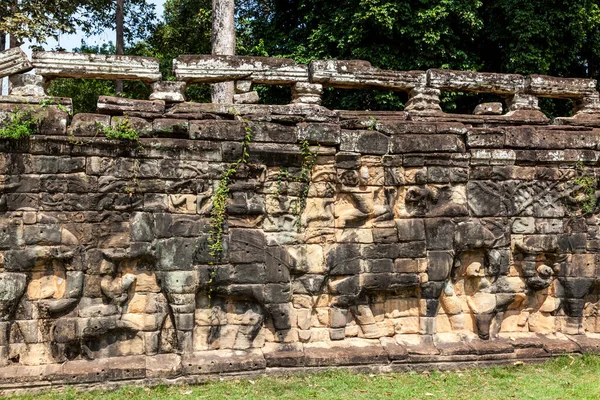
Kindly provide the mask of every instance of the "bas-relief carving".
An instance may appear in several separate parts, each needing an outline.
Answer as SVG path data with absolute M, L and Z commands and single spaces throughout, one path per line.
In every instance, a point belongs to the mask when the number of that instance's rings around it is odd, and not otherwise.
M 597 311 L 600 300 L 595 254 L 585 253 L 591 221 L 569 214 L 570 187 L 559 180 L 468 180 L 463 170 L 446 174 L 425 168 L 383 167 L 380 157 L 370 156 L 340 167 L 331 161 L 316 168 L 298 233 L 295 217 L 289 213 L 299 199 L 295 182 L 285 182 L 276 195 L 277 168 L 258 169 L 260 177 L 244 176 L 235 182 L 222 259 L 214 260 L 207 254 L 211 185 L 203 183 L 197 192 L 187 187 L 180 193 L 147 197 L 148 209 L 117 219 L 123 210 L 106 211 L 100 222 L 87 222 L 83 212 L 74 227 L 54 221 L 42 224 L 38 235 L 33 228 L 15 228 L 15 237 L 25 236 L 14 249 L 5 251 L 0 278 L 0 362 L 29 365 L 124 355 L 199 352 L 207 350 L 263 348 L 266 343 L 325 342 L 355 337 L 368 338 L 452 332 L 492 340 L 504 332 L 579 333 L 600 331 Z M 44 205 L 50 210 L 62 203 Z

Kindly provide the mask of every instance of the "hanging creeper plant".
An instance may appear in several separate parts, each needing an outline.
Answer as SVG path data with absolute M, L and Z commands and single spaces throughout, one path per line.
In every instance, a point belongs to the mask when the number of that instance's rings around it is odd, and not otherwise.
M 219 260 L 222 254 L 223 248 L 223 235 L 224 225 L 227 218 L 226 209 L 227 201 L 229 197 L 229 183 L 237 171 L 240 165 L 247 163 L 249 157 L 248 148 L 252 138 L 252 129 L 248 124 L 248 120 L 241 118 L 238 113 L 234 111 L 235 118 L 244 123 L 244 129 L 245 133 L 242 143 L 241 155 L 239 159 L 229 165 L 221 177 L 212 199 L 212 207 L 210 220 L 209 243 L 209 253 L 214 262 Z

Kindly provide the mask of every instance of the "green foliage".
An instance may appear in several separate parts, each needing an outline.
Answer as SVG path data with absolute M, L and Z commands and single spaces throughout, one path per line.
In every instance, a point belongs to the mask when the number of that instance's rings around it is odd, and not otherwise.
M 314 151 L 311 151 L 309 143 L 307 140 L 300 141 L 300 146 L 302 159 L 302 163 L 300 175 L 296 180 L 300 183 L 299 196 L 298 202 L 293 206 L 292 211 L 295 217 L 295 225 L 298 232 L 301 232 L 302 226 L 301 217 L 306 207 L 311 178 L 312 169 L 317 160 L 318 154 L 318 149 Z
M 211 34 L 212 30 L 211 13 L 211 0 L 166 0 L 164 6 L 163 21 L 156 25 L 148 42 L 160 62 L 160 68 L 164 78 L 168 80 L 175 79 L 172 70 L 172 60 L 180 55 L 187 54 L 211 54 Z M 211 96 L 206 90 L 200 91 L 190 88 L 187 93 L 193 101 L 207 101 Z
M 373 116 L 369 116 L 368 121 L 366 125 L 367 130 L 375 130 L 377 125 L 377 119 Z
M 135 142 L 139 141 L 139 134 L 136 130 L 131 127 L 130 121 L 126 118 L 120 118 L 116 126 L 107 126 L 97 123 L 96 122 L 96 126 L 105 134 L 106 139 L 115 139 Z
M 209 253 L 212 259 L 216 261 L 220 260 L 223 249 L 223 233 L 225 222 L 227 218 L 226 210 L 227 202 L 229 195 L 229 184 L 240 166 L 247 163 L 249 157 L 248 148 L 252 138 L 252 131 L 247 120 L 241 118 L 234 109 L 235 118 L 244 122 L 245 134 L 242 143 L 241 155 L 237 160 L 229 165 L 222 175 L 212 198 L 212 207 L 210 219 L 209 244 Z
M 282 194 L 283 184 L 283 180 L 288 181 L 289 179 L 289 172 L 288 168 L 284 167 L 281 167 L 278 172 L 276 186 L 275 191 L 273 195 L 274 198 L 276 198 Z
M 98 34 L 106 30 L 115 29 L 115 0 L 107 0 L 5 0 L 0 3 L 0 32 L 8 32 L 20 42 L 28 39 L 34 42 L 43 43 L 50 37 L 57 39 L 61 33 L 74 33 L 79 27 L 87 34 Z M 155 19 L 154 5 L 148 3 L 144 0 L 127 0 L 125 4 L 125 27 L 124 31 L 126 40 L 130 42 L 143 38 L 151 32 L 151 28 Z
M 40 118 L 39 113 L 32 109 L 22 110 L 18 109 L 11 113 L 10 113 L 0 125 L 0 139 L 20 140 L 26 138 L 35 133 L 40 122 Z
M 45 111 L 49 106 L 56 105 L 59 110 L 66 112 L 68 112 L 65 106 L 58 104 L 52 99 L 44 99 L 39 105 L 33 106 L 23 109 L 17 108 L 12 112 L 8 114 L 4 121 L 0 122 L 0 139 L 5 139 L 18 140 L 26 138 L 36 133 L 45 113 Z
M 138 399 L 182 400 L 191 398 L 224 399 L 294 399 L 304 398 L 328 400 L 351 398 L 358 400 L 387 399 L 441 399 L 484 400 L 527 399 L 600 399 L 600 357 L 592 355 L 578 356 L 564 356 L 539 364 L 535 362 L 493 367 L 464 368 L 454 371 L 439 371 L 435 370 L 420 372 L 415 371 L 388 373 L 360 373 L 350 370 L 340 369 L 309 374 L 297 373 L 287 375 L 254 377 L 245 379 L 214 379 L 200 385 L 160 385 L 155 387 L 127 386 L 117 390 L 99 391 L 86 391 L 69 388 L 62 390 L 48 390 L 42 393 L 28 394 L 7 398 L 14 400 L 92 400 L 100 398 L 107 400 Z
M 577 188 L 574 194 L 574 198 L 579 208 L 583 214 L 591 214 L 597 211 L 597 207 L 598 199 L 596 193 L 598 186 L 598 179 L 594 176 L 591 175 L 585 170 L 582 162 L 578 162 L 576 165 L 576 169 L 577 175 L 573 181 L 577 186 Z

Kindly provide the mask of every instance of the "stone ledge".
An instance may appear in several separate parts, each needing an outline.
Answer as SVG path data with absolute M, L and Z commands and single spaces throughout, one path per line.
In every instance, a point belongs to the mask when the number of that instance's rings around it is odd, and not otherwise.
M 350 339 L 341 342 L 277 344 L 268 344 L 262 349 L 238 350 L 218 350 L 192 353 L 184 355 L 162 354 L 151 356 L 135 355 L 87 361 L 83 360 L 68 361 L 64 363 L 32 366 L 20 365 L 11 365 L 0 368 L 0 394 L 54 389 L 72 385 L 82 388 L 112 388 L 124 385 L 142 385 L 198 383 L 217 378 L 288 374 L 296 372 L 312 373 L 341 368 L 361 372 L 375 372 L 386 373 L 398 371 L 440 369 L 445 370 L 507 364 L 522 361 L 528 363 L 544 362 L 552 357 L 564 354 L 600 353 L 600 338 L 583 335 L 569 336 L 548 336 L 530 335 L 486 341 L 465 338 L 459 342 L 442 341 L 437 336 L 432 340 L 421 339 L 421 345 L 433 347 L 430 351 L 421 351 L 416 343 L 407 347 L 391 338 L 384 338 L 380 340 Z

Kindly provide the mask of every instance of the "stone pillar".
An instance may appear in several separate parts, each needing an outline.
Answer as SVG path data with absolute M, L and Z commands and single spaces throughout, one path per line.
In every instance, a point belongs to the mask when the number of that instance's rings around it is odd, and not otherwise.
M 187 86 L 185 82 L 175 81 L 160 81 L 150 84 L 153 91 L 150 95 L 149 100 L 162 100 L 168 103 L 176 103 L 185 101 L 185 91 Z
M 309 83 L 303 82 L 297 82 L 292 87 L 292 103 L 310 104 L 321 105 L 321 98 L 323 91 L 323 86 L 320 84 Z
M 406 104 L 405 111 L 430 112 L 441 112 L 441 108 L 439 105 L 440 101 L 439 97 L 441 93 L 439 89 L 436 89 L 424 87 L 414 87 L 409 93 L 409 99 Z
M 42 76 L 33 74 L 17 74 L 9 77 L 10 86 L 10 90 L 9 94 L 19 96 L 23 96 L 42 97 L 46 96 L 44 88 L 45 79 Z
M 513 95 L 507 99 L 506 103 L 509 112 L 513 111 L 522 110 L 532 110 L 539 111 L 540 109 L 538 105 L 538 98 L 534 95 L 522 93 L 517 92 Z
M 600 113 L 600 96 L 597 92 L 593 94 L 577 100 L 574 107 L 573 114 L 596 114 Z

